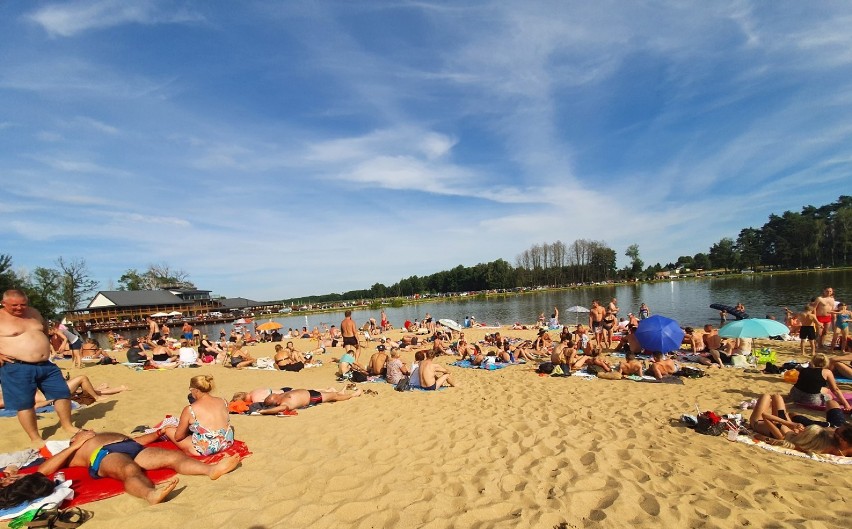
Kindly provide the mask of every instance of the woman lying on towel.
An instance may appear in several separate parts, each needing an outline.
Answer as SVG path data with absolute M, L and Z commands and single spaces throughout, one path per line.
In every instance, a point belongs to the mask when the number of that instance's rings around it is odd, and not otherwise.
M 842 456 L 852 456 L 852 426 L 847 424 L 837 403 L 831 401 L 828 407 L 827 414 L 828 424 L 839 425 L 836 429 L 818 424 L 805 425 L 794 421 L 788 417 L 783 399 L 780 395 L 763 394 L 758 399 L 749 421 L 752 430 L 773 440 L 782 441 L 782 445 L 804 452 L 813 453 L 830 454 Z M 840 413 L 840 422 L 835 416 Z

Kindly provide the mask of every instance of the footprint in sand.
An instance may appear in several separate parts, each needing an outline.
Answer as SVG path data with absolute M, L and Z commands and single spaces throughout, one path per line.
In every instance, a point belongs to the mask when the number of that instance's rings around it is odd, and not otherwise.
M 647 513 L 652 516 L 658 516 L 660 512 L 660 506 L 657 500 L 651 495 L 646 493 L 642 495 L 640 502 L 640 507 Z
M 581 464 L 585 465 L 583 466 L 588 466 L 595 463 L 596 459 L 595 453 L 593 452 L 586 452 L 580 459 Z

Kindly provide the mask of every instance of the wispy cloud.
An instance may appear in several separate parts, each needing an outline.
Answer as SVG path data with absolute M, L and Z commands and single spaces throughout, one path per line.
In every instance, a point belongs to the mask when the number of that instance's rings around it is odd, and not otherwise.
M 199 13 L 168 5 L 161 7 L 159 2 L 151 0 L 140 0 L 130 3 L 119 0 L 85 0 L 64 4 L 54 4 L 43 7 L 28 15 L 29 20 L 39 24 L 50 36 L 71 37 L 89 30 L 103 29 L 131 23 L 148 25 L 157 24 L 196 23 L 205 20 Z

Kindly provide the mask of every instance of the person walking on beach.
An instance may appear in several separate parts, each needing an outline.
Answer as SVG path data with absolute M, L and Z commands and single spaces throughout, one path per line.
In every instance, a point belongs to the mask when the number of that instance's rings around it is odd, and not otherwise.
M 342 345 L 346 351 L 350 351 L 354 348 L 354 357 L 357 363 L 360 355 L 360 346 L 357 335 L 357 327 L 351 316 L 352 312 L 351 310 L 345 310 L 345 317 L 342 321 L 340 327 L 342 338 Z
M 649 318 L 651 314 L 650 313 L 649 307 L 643 302 L 640 306 L 639 311 L 639 320 L 643 320 Z
M 824 288 L 822 296 L 817 297 L 813 302 L 816 318 L 822 327 L 818 335 L 818 341 L 820 349 L 825 347 L 824 341 L 827 331 L 831 328 L 833 316 L 832 313 L 835 309 L 835 301 L 833 288 L 828 286 Z
M 48 400 L 53 400 L 62 429 L 70 433 L 77 432 L 71 421 L 70 391 L 59 368 L 48 360 L 51 352 L 46 323 L 38 311 L 28 306 L 28 298 L 22 291 L 13 289 L 4 292 L 0 312 L 0 377 L 3 381 L 2 392 L 6 408 L 17 411 L 17 418 L 31 441 L 44 444 L 39 435 L 34 405 L 36 389 L 40 389 Z

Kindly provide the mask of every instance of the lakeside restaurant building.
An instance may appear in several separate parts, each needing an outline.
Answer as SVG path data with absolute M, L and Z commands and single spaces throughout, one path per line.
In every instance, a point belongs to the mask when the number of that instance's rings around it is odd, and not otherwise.
M 159 290 L 125 291 L 99 291 L 86 308 L 68 312 L 65 321 L 74 324 L 77 329 L 83 331 L 90 330 L 94 331 L 141 328 L 146 326 L 146 318 L 155 314 L 193 322 L 207 322 L 230 321 L 234 318 L 220 300 L 211 299 L 210 291 L 190 289 L 163 289 Z

